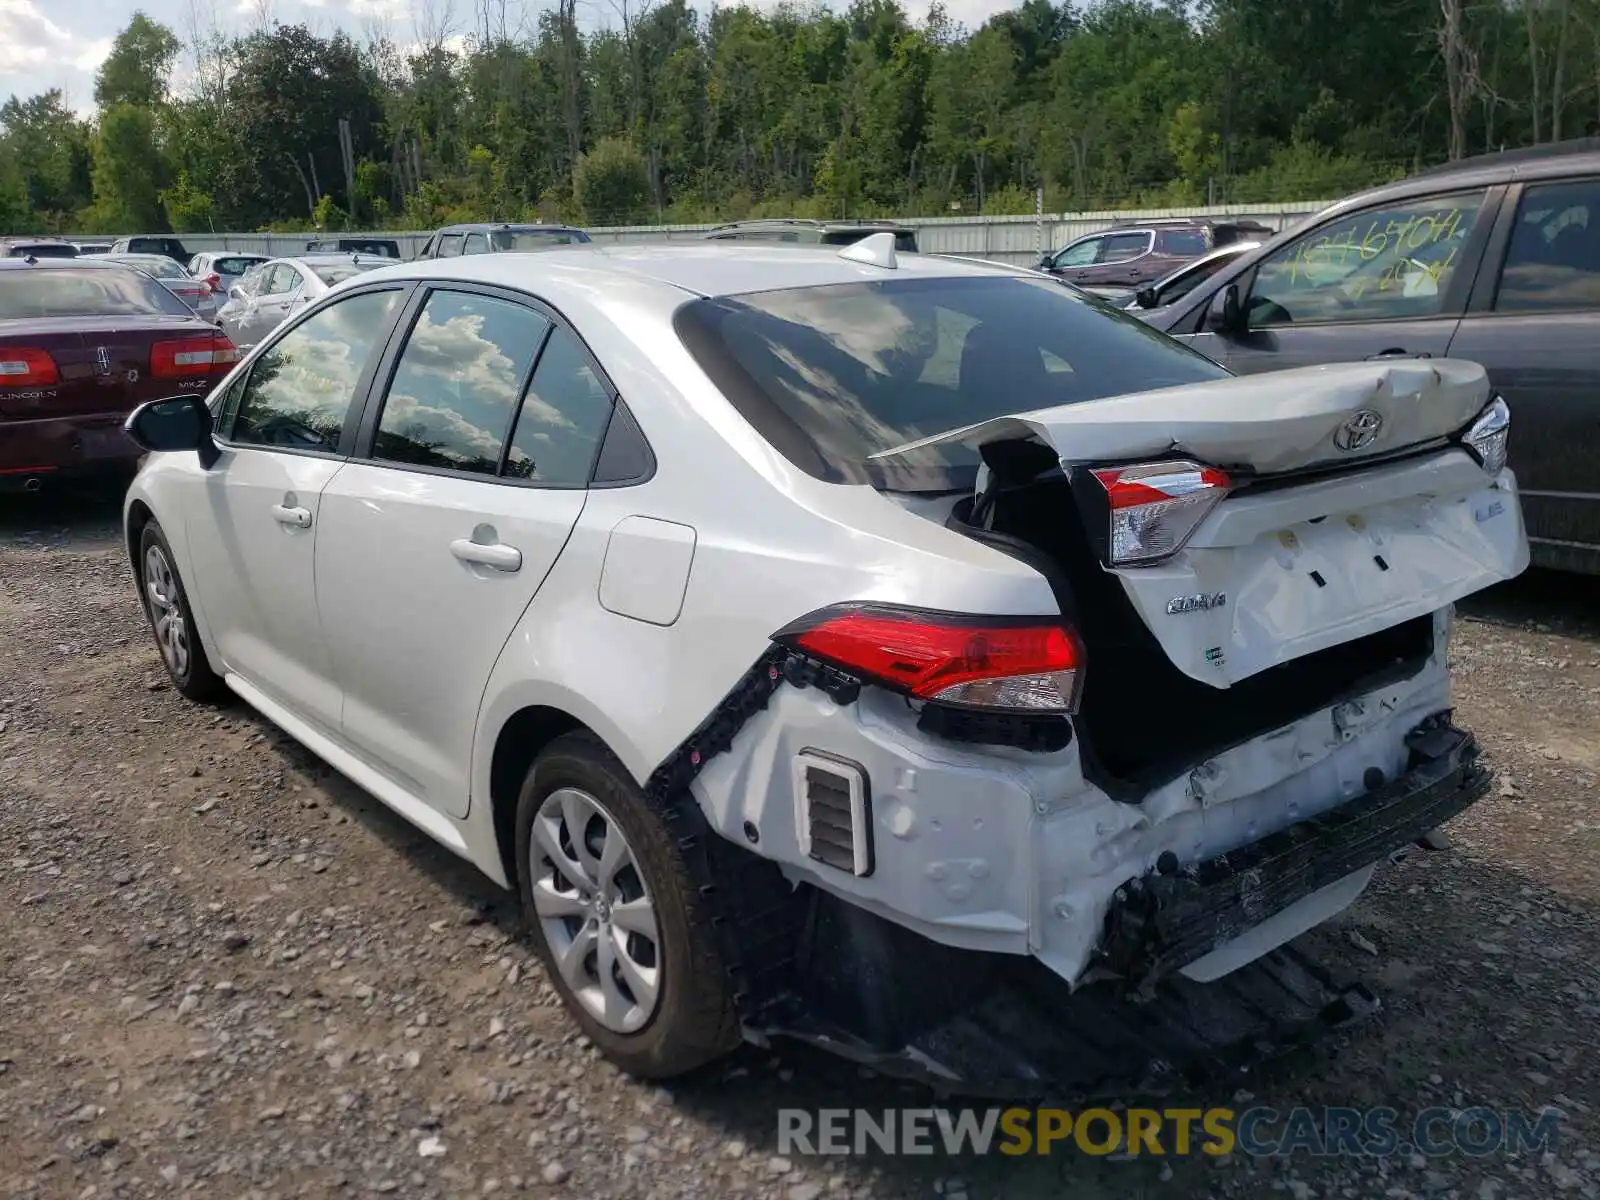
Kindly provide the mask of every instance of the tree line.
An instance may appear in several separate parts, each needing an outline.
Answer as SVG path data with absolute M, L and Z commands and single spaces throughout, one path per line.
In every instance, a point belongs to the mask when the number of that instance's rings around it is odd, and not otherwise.
M 850 217 L 1032 212 L 1039 186 L 1048 210 L 1329 198 L 1448 158 L 1600 132 L 1600 0 L 1028 0 L 968 31 L 935 6 L 917 22 L 894 0 L 854 0 L 849 7 L 693 8 L 684 0 L 612 0 L 606 28 L 580 28 L 575 0 L 528 12 L 504 0 L 479 0 L 465 29 L 435 0 L 417 18 L 419 41 L 404 45 L 378 28 L 357 39 L 263 19 L 241 37 L 198 26 L 185 36 L 136 13 L 96 74 L 93 115 L 81 119 L 55 90 L 0 106 L 0 231 L 196 231 L 242 229 L 430 228 L 449 221 L 539 219 L 605 224 L 706 221 L 754 216 Z

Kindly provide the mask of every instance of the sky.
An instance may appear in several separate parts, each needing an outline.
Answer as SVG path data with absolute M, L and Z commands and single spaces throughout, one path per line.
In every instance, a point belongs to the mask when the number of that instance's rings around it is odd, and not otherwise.
M 109 51 L 112 39 L 137 9 L 172 28 L 186 41 L 193 30 L 218 26 L 231 33 L 257 27 L 263 19 L 306 24 L 324 36 L 342 28 L 359 39 L 380 30 L 401 45 L 417 41 L 416 25 L 436 23 L 446 14 L 455 33 L 469 33 L 476 0 L 0 0 L 0 102 L 14 94 L 25 97 L 56 87 L 63 89 L 71 106 L 84 114 L 92 111 L 94 73 Z M 947 0 L 946 10 L 953 20 L 974 29 L 993 13 L 1015 5 L 1017 0 Z M 580 20 L 593 28 L 615 23 L 617 0 L 579 0 Z M 927 14 L 927 0 L 901 0 L 909 13 L 918 21 Z M 527 0 L 527 18 L 529 25 L 542 0 Z M 771 7 L 776 0 L 750 0 L 760 7 Z M 180 91 L 185 69 L 180 63 Z

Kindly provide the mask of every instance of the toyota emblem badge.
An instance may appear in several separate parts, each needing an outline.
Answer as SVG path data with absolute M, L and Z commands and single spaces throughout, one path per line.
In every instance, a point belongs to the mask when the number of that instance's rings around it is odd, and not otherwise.
M 1360 451 L 1372 445 L 1376 440 L 1383 424 L 1383 416 L 1375 410 L 1363 409 L 1355 412 L 1341 425 L 1334 435 L 1334 444 L 1338 449 L 1348 452 Z

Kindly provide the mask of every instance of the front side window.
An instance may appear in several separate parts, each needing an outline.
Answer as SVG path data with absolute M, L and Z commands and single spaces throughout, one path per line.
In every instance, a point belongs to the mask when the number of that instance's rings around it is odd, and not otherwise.
M 388 325 L 400 292 L 392 290 L 354 295 L 321 309 L 272 344 L 252 365 L 228 437 L 239 444 L 336 452 L 361 378 Z
M 1303 324 L 1384 320 L 1437 315 L 1442 312 L 1447 289 L 1484 214 L 1484 191 L 1403 201 L 1335 219 L 1262 260 L 1245 307 L 1250 328 Z
M 559 327 L 552 331 L 521 405 L 505 467 L 505 476 L 553 486 L 582 486 L 588 484 L 598 448 L 612 413 L 612 394 L 595 372 L 581 346 L 569 332 Z
M 1054 265 L 1058 267 L 1076 267 L 1093 265 L 1100 251 L 1101 244 L 1105 239 L 1100 237 L 1086 239 L 1067 247 L 1057 255 Z
M 1494 306 L 1496 311 L 1515 312 L 1600 308 L 1600 180 L 1589 180 L 1528 187 L 1521 200 Z
M 458 234 L 446 234 L 440 236 L 438 256 L 443 257 L 459 256 L 462 252 L 463 235 Z
M 1226 370 L 1149 326 L 1039 277 L 973 276 L 827 285 L 690 301 L 674 317 L 679 336 L 726 397 L 793 462 L 820 477 L 919 492 L 971 488 L 979 461 L 975 450 L 956 444 L 930 447 L 878 461 L 870 456 L 909 442 L 1008 414 L 1226 377 Z
M 507 300 L 470 293 L 436 291 L 429 298 L 412 329 L 389 386 L 372 453 L 379 460 L 492 475 L 498 472 L 508 429 L 529 368 L 551 323 L 542 314 Z
M 478 254 L 488 252 L 488 241 L 483 233 L 473 233 L 466 236 L 463 254 Z
M 1236 261 L 1238 256 L 1234 254 L 1219 254 L 1214 257 L 1186 266 L 1170 276 L 1166 282 L 1157 287 L 1157 305 L 1162 306 L 1174 303 L 1188 294 L 1202 282 Z
M 1099 262 L 1108 264 L 1127 261 L 1145 254 L 1150 248 L 1152 235 L 1146 232 L 1114 234 L 1102 239 Z

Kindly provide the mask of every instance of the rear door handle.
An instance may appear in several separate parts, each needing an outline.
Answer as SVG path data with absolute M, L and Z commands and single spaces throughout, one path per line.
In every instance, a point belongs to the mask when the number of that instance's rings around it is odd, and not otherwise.
M 1411 353 L 1403 348 L 1393 347 L 1365 357 L 1367 361 L 1372 361 L 1395 358 L 1406 358 L 1427 359 L 1432 357 L 1429 352 Z
M 481 565 L 507 573 L 519 572 L 522 563 L 522 555 L 517 548 L 503 544 L 485 544 L 466 539 L 455 539 L 450 544 L 451 553 L 459 560 L 470 564 Z
M 284 525 L 302 529 L 311 527 L 312 521 L 312 513 L 307 508 L 274 504 L 270 509 L 275 520 Z

